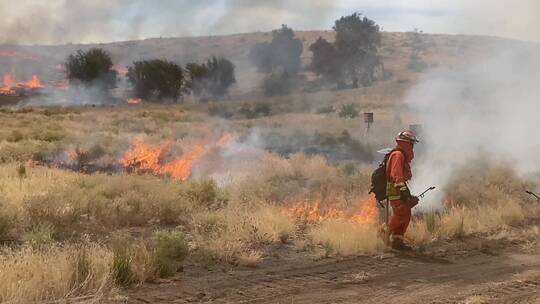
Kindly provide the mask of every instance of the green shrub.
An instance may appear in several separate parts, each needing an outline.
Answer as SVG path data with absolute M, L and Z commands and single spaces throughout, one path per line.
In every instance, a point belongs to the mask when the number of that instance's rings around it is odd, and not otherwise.
M 156 236 L 155 263 L 159 277 L 168 277 L 173 275 L 181 269 L 182 264 L 188 253 L 188 246 L 184 236 L 181 232 L 175 231 L 157 231 Z
M 358 117 L 359 113 L 354 104 L 345 104 L 341 106 L 339 113 L 339 117 L 344 118 L 350 118 L 350 119 Z
M 196 181 L 198 180 L 190 180 L 182 184 L 182 189 L 181 196 L 192 205 L 196 207 L 200 207 L 208 209 L 216 209 L 222 207 L 226 204 L 227 200 L 222 191 L 218 187 L 214 180 L 210 179 Z
M 23 235 L 23 239 L 25 243 L 29 246 L 34 249 L 40 249 L 45 247 L 53 243 L 54 239 L 55 229 L 53 225 L 46 223 L 39 223 L 32 227 L 28 232 Z

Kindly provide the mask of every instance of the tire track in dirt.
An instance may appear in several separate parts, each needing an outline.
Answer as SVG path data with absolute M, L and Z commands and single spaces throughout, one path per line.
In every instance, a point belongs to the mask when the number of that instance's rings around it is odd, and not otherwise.
M 501 303 L 536 303 L 540 275 L 524 280 L 514 280 L 511 275 L 533 269 L 540 269 L 540 258 L 536 255 L 528 255 L 526 261 L 512 259 L 510 255 L 502 254 L 498 256 L 478 254 L 465 257 L 454 257 L 453 261 L 412 254 L 382 257 L 359 257 L 328 261 L 310 262 L 306 265 L 298 266 L 287 264 L 271 269 L 260 269 L 248 272 L 230 275 L 220 273 L 192 278 L 186 277 L 184 282 L 162 286 L 143 288 L 140 292 L 133 294 L 128 303 L 291 303 L 297 304 L 308 303 L 401 303 L 461 303 L 471 295 L 481 295 L 489 299 L 503 299 Z

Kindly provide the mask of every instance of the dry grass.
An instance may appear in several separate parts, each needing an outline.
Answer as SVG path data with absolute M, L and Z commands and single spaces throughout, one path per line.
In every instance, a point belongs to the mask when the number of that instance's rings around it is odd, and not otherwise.
M 247 252 L 243 252 L 238 255 L 236 261 L 237 265 L 248 267 L 255 267 L 259 264 L 262 257 L 261 253 L 257 251 L 249 251 Z
M 360 225 L 340 220 L 328 220 L 311 229 L 309 236 L 315 244 L 321 245 L 325 251 L 326 256 L 335 254 L 345 256 L 350 255 L 374 253 L 384 249 L 385 246 L 382 240 L 378 235 L 376 226 Z
M 87 296 L 95 299 L 107 294 L 113 286 L 110 268 L 112 260 L 112 253 L 100 245 L 91 244 L 63 247 L 54 246 L 42 251 L 37 251 L 27 248 L 20 251 L 6 251 L 0 257 L 0 301 L 11 303 L 27 303 L 74 298 L 83 296 Z
M 436 239 L 451 239 L 462 238 L 474 234 L 483 234 L 492 235 L 509 227 L 517 226 L 524 222 L 527 217 L 527 211 L 522 202 L 509 196 L 507 196 L 494 203 L 488 203 L 477 206 L 471 207 L 464 206 L 454 207 L 439 214 L 424 215 L 422 219 L 413 222 L 407 233 L 407 238 L 415 244 L 420 245 L 426 244 Z
M 292 235 L 295 229 L 294 220 L 283 212 L 281 208 L 269 206 L 263 206 L 252 210 L 244 210 L 236 208 L 229 208 L 215 212 L 207 212 L 196 215 L 194 219 L 194 238 L 196 255 L 200 258 L 235 263 L 252 253 L 252 249 L 267 244 L 280 242 L 288 236 Z

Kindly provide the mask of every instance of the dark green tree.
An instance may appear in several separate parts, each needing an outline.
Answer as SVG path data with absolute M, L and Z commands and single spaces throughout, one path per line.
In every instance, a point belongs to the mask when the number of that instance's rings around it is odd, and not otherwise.
M 382 67 L 382 63 L 378 55 L 378 49 L 381 43 L 381 36 L 379 26 L 372 20 L 357 13 L 348 16 L 342 17 L 335 22 L 334 29 L 336 37 L 335 42 L 331 43 L 321 38 L 320 38 L 309 47 L 313 54 L 313 60 L 311 65 L 311 69 L 318 74 L 323 76 L 331 81 L 336 81 L 339 87 L 345 87 L 345 81 L 350 81 L 353 87 L 358 87 L 360 83 L 365 86 L 371 84 L 375 79 L 375 72 L 378 67 Z
M 71 83 L 78 83 L 86 85 L 95 85 L 103 87 L 105 89 L 111 89 L 116 87 L 116 82 L 117 72 L 111 69 L 113 65 L 110 55 L 102 49 L 94 48 L 87 51 L 78 50 L 73 54 L 69 55 L 65 64 L 67 76 Z
M 330 81 L 337 81 L 341 75 L 339 67 L 339 63 L 337 55 L 336 49 L 333 44 L 329 42 L 321 37 L 320 37 L 308 48 L 313 54 L 312 62 L 310 67 L 312 71 L 326 78 Z
M 380 27 L 374 21 L 357 13 L 348 16 L 342 17 L 336 21 L 333 28 L 336 34 L 335 46 L 338 58 L 340 58 L 340 67 L 352 81 L 352 87 L 359 87 L 359 81 L 364 85 L 369 85 L 374 79 L 374 74 L 376 67 L 380 66 L 381 62 L 377 54 L 381 41 Z
M 260 72 L 266 73 L 270 73 L 276 68 L 280 67 L 286 70 L 289 75 L 295 75 L 301 70 L 301 55 L 303 51 L 303 45 L 301 40 L 295 37 L 294 31 L 285 25 L 280 28 L 272 31 L 272 42 L 260 43 L 254 45 L 250 51 L 249 57 L 252 63 L 257 67 Z
M 181 96 L 184 83 L 184 73 L 182 67 L 173 62 L 170 62 L 166 60 L 156 59 L 152 60 L 135 61 L 132 67 L 129 67 L 127 75 L 128 79 L 133 85 L 137 96 L 144 99 L 151 100 L 156 99 L 161 101 L 165 98 L 170 98 L 177 102 L 180 96 Z
M 236 82 L 235 73 L 235 66 L 231 61 L 224 58 L 219 58 L 213 57 L 203 64 L 190 63 L 185 66 L 189 76 L 187 84 L 195 96 L 200 97 L 204 100 L 208 97 L 220 98 L 228 94 L 229 88 Z

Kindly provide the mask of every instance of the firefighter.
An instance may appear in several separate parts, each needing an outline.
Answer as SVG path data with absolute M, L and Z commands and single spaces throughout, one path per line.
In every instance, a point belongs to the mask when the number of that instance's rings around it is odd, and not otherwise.
M 397 144 L 394 150 L 389 156 L 386 169 L 386 174 L 388 178 L 387 187 L 387 194 L 392 210 L 392 215 L 388 224 L 388 228 L 390 233 L 392 248 L 400 250 L 410 249 L 404 242 L 403 238 L 411 219 L 411 209 L 418 204 L 418 197 L 411 195 L 407 183 L 412 177 L 411 162 L 414 157 L 414 145 L 419 142 L 414 132 L 407 130 L 398 134 L 395 139 Z

